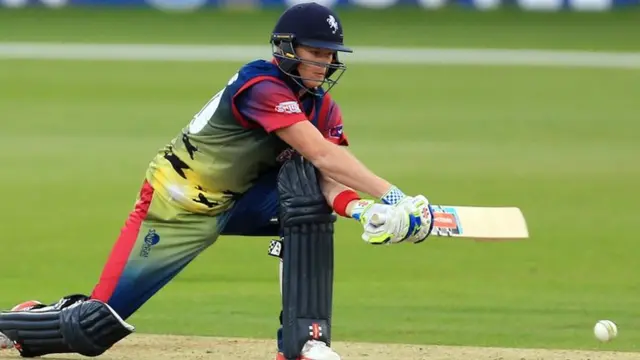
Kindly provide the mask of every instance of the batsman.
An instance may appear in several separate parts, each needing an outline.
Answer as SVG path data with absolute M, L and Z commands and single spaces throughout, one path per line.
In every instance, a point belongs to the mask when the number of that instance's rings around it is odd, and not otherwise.
M 396 186 L 372 172 L 349 152 L 340 109 L 329 93 L 346 69 L 337 54 L 353 51 L 344 45 L 342 23 L 334 11 L 316 3 L 308 2 L 289 7 L 278 19 L 271 36 L 273 56 L 270 60 L 256 60 L 243 65 L 168 143 L 154 155 L 146 172 L 134 206 L 122 228 L 96 284 L 90 293 L 65 295 L 55 303 L 28 301 L 0 314 L 0 347 L 19 351 L 22 358 L 61 353 L 74 353 L 90 357 L 101 355 L 136 330 L 126 320 L 192 261 L 223 235 L 274 236 L 279 240 L 270 251 L 281 256 L 279 269 L 282 308 L 277 336 L 277 359 L 339 360 L 340 356 L 331 348 L 334 224 L 338 216 L 353 219 L 363 226 L 362 239 L 371 244 L 419 243 L 428 237 L 432 228 L 433 213 L 425 196 L 408 196 Z M 174 316 L 181 317 L 177 305 Z

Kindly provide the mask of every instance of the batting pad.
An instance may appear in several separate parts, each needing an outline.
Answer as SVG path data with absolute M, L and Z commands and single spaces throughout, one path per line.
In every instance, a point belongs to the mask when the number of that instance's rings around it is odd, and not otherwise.
M 333 236 L 336 217 L 326 202 L 320 187 L 315 167 L 300 156 L 295 156 L 284 164 L 279 174 L 278 187 L 281 202 L 279 212 L 281 233 L 283 241 L 283 273 L 282 282 L 283 320 L 283 352 L 286 359 L 297 359 L 305 343 L 309 340 L 318 340 L 330 345 L 333 286 L 334 249 Z
M 22 357 L 38 357 L 49 354 L 76 353 L 89 357 L 94 357 L 100 355 L 109 349 L 116 343 L 133 332 L 135 328 L 125 322 L 106 304 L 97 300 L 82 300 L 72 303 L 65 298 L 56 305 L 28 311 L 10 312 L 0 312 L 0 331 L 15 343 Z

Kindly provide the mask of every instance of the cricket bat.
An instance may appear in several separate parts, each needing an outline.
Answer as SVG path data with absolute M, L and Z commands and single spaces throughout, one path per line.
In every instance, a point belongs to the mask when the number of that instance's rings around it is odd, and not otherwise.
M 434 226 L 430 236 L 468 238 L 478 240 L 513 240 L 524 239 L 529 237 L 528 229 L 526 221 L 520 209 L 516 207 L 489 207 L 467 206 L 437 205 L 432 205 L 434 216 Z M 384 222 L 383 219 L 372 218 L 371 222 Z
M 516 207 L 489 207 L 467 206 L 432 205 L 434 213 L 434 227 L 432 231 L 432 235 L 444 237 L 453 237 L 470 238 L 480 240 L 515 240 L 528 238 L 529 234 L 527 224 L 522 211 Z

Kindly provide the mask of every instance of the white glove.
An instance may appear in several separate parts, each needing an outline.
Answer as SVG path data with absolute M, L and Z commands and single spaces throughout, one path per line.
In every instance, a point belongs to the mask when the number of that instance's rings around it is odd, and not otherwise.
M 419 219 L 419 224 L 407 241 L 414 243 L 419 243 L 425 240 L 430 234 L 433 228 L 433 211 L 427 198 L 422 195 L 412 197 L 408 196 L 402 199 L 396 206 L 404 208 L 409 213 Z
M 413 233 L 407 240 L 408 242 L 419 243 L 425 240 L 430 234 L 433 228 L 433 211 L 427 198 L 421 195 L 414 197 L 407 196 L 400 190 L 394 186 L 381 198 L 383 202 L 404 208 L 410 215 L 412 217 L 419 219 L 417 226 L 413 229 Z
M 353 207 L 351 211 L 351 216 L 362 224 L 364 228 L 362 239 L 368 243 L 377 245 L 399 243 L 412 236 L 414 232 L 415 224 L 419 222 L 418 218 L 409 214 L 406 207 L 402 207 L 383 204 L 378 204 L 371 200 L 359 200 Z

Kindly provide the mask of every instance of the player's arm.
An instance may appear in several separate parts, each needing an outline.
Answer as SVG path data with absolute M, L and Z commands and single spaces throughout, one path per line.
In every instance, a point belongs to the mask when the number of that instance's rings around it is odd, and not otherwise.
M 317 167 L 322 172 L 332 179 L 355 190 L 368 194 L 375 198 L 382 199 L 392 191 L 400 193 L 391 183 L 375 174 L 370 170 L 345 148 L 327 141 L 317 129 L 309 121 L 296 123 L 287 127 L 276 130 L 277 135 Z
M 403 223 L 407 224 L 405 213 L 392 208 L 388 205 L 378 204 L 373 200 L 363 199 L 351 188 L 332 179 L 323 172 L 320 172 L 320 185 L 327 202 L 332 205 L 335 212 L 342 216 L 356 219 L 363 225 L 365 230 L 363 238 L 370 242 L 380 241 L 388 235 L 378 235 L 382 232 L 388 234 L 398 231 L 402 232 L 407 229 L 403 227 Z M 326 95 L 323 107 L 325 118 L 319 123 L 324 124 L 324 128 L 319 128 L 324 137 L 331 142 L 346 148 L 349 144 L 344 128 L 342 114 L 338 105 L 332 100 L 330 96 Z M 423 230 L 418 230 L 410 241 L 413 242 L 420 241 L 426 237 Z M 386 238 L 392 242 L 407 238 L 397 234 Z
M 334 210 L 340 215 L 346 217 L 353 217 L 353 212 L 356 202 L 361 199 L 357 192 L 350 188 L 332 179 L 320 171 L 320 185 L 326 200 L 328 204 L 331 204 Z
M 422 208 L 429 205 L 427 199 L 420 196 L 415 198 L 407 197 L 398 189 L 385 180 L 374 174 L 358 161 L 346 148 L 327 141 L 311 123 L 304 121 L 276 131 L 280 137 L 316 166 L 322 175 L 320 180 L 324 195 L 328 202 L 339 215 L 356 219 L 365 226 L 364 240 L 371 243 L 402 242 L 411 236 L 411 242 L 422 242 L 428 235 L 431 229 L 432 215 L 423 213 Z M 361 200 L 354 190 L 360 191 L 382 200 L 385 204 L 378 204 L 372 200 Z M 398 204 L 400 208 L 393 208 L 386 204 Z M 307 128 L 304 124 L 308 124 L 312 129 Z M 398 233 L 407 235 L 398 237 Z M 422 229 L 422 223 L 427 226 Z
M 406 208 L 377 203 L 373 200 L 360 198 L 359 194 L 351 188 L 333 179 L 324 172 L 319 171 L 319 178 L 321 189 L 326 200 L 337 214 L 357 220 L 364 226 L 364 232 L 362 237 L 365 241 L 376 244 L 390 242 L 401 242 L 409 238 L 413 232 L 412 216 Z M 346 150 L 349 142 L 343 130 L 342 114 L 338 106 L 329 97 L 323 106 L 328 106 L 325 113 L 326 117 L 321 123 L 324 127 L 319 129 L 325 139 L 334 144 L 339 145 Z M 412 238 L 411 242 L 415 242 Z
M 375 201 L 361 199 L 358 193 L 351 188 L 332 179 L 323 172 L 319 172 L 320 185 L 327 203 L 331 204 L 335 212 L 344 217 L 348 217 L 361 220 L 363 211 L 365 207 L 372 205 Z M 329 141 L 335 144 L 346 147 L 350 145 L 345 132 L 341 110 L 327 93 L 322 106 L 325 118 L 321 122 L 324 128 L 318 128 L 324 137 Z
M 297 99 L 291 90 L 286 85 L 275 80 L 265 80 L 253 85 L 236 99 L 236 105 L 243 116 L 262 127 L 266 131 L 277 135 L 329 177 L 342 184 L 378 199 L 382 199 L 386 196 L 396 198 L 404 197 L 402 192 L 385 180 L 375 174 L 366 167 L 348 151 L 342 147 L 327 140 L 323 135 L 307 118 L 303 111 L 299 107 Z
M 320 172 L 319 180 L 322 191 L 328 203 L 331 204 L 335 212 L 344 217 L 353 218 L 362 224 L 364 228 L 362 236 L 363 240 L 373 244 L 395 243 L 404 241 L 411 238 L 414 232 L 414 228 L 412 224 L 412 215 L 404 208 L 390 205 L 377 203 L 373 200 L 365 199 L 361 199 L 357 193 L 352 189 L 332 179 Z
M 406 196 L 397 188 L 371 171 L 342 146 L 327 140 L 323 135 L 308 119 L 300 107 L 297 99 L 291 90 L 282 82 L 274 79 L 260 81 L 234 97 L 236 110 L 242 117 L 241 122 L 251 122 L 258 125 L 266 131 L 279 137 L 314 165 L 322 174 L 338 183 L 381 200 L 387 204 L 397 204 L 397 208 L 392 211 L 387 208 L 380 208 L 381 204 L 375 204 L 371 201 L 358 201 L 349 209 L 352 217 L 361 222 L 371 226 L 369 234 L 379 234 L 367 241 L 378 243 L 389 238 L 387 234 L 394 233 L 396 240 L 404 240 L 396 235 L 407 229 L 413 235 L 413 225 L 405 229 L 406 221 L 402 220 L 403 212 L 395 210 L 405 208 L 412 213 L 410 218 L 412 222 L 419 217 L 418 212 L 410 202 L 412 198 Z M 378 213 L 391 217 L 397 217 L 399 221 L 387 221 L 383 227 L 372 225 L 368 220 L 375 209 L 379 209 Z M 333 204 L 336 211 L 335 200 L 342 197 L 335 195 Z M 332 193 L 338 189 L 328 189 Z

